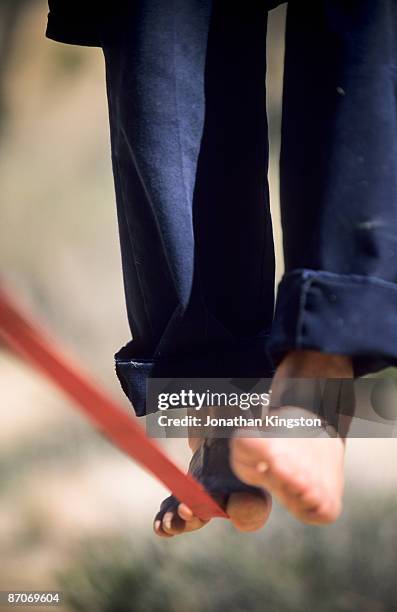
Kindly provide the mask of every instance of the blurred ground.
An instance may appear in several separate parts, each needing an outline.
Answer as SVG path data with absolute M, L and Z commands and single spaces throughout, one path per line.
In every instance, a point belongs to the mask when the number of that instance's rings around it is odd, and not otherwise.
M 0 250 L 2 274 L 32 312 L 45 324 L 128 409 L 113 372 L 113 354 L 129 337 L 124 305 L 111 168 L 102 58 L 100 50 L 66 47 L 44 39 L 46 2 L 39 0 L 26 4 L 16 32 L 6 70 L 3 127 L 0 137 L 0 173 L 1 197 Z M 0 432 L 0 542 L 2 555 L 0 589 L 42 589 L 57 588 L 56 573 L 67 562 L 74 564 L 75 545 L 88 536 L 116 534 L 122 539 L 150 537 L 152 516 L 166 491 L 157 483 L 100 437 L 52 386 L 4 350 L 0 352 L 1 423 Z M 397 458 L 397 445 L 394 440 L 351 440 L 347 453 L 348 508 L 359 505 L 369 491 L 375 496 L 394 495 L 397 479 L 393 466 Z M 271 120 L 272 154 L 270 174 L 278 258 L 278 277 L 282 270 L 281 244 L 277 200 L 277 162 L 282 54 L 280 41 L 283 13 L 279 10 L 273 17 L 276 27 L 269 38 L 269 112 Z M 219 532 L 216 524 L 207 527 L 206 534 L 191 536 L 187 555 L 194 558 L 194 546 L 206 545 Z M 182 465 L 188 454 L 181 440 L 166 444 L 169 450 Z M 277 507 L 278 517 L 269 523 L 269 533 L 273 535 L 280 520 L 287 530 L 294 522 Z M 170 558 L 180 550 L 180 544 L 165 542 Z M 386 610 L 390 608 L 360 605 L 341 609 Z M 253 541 L 251 536 L 237 541 L 243 555 L 244 543 Z M 120 606 L 108 610 L 134 609 Z

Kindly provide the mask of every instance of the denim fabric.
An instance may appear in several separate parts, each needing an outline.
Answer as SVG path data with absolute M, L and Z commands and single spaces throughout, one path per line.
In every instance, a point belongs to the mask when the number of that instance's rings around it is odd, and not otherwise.
M 281 163 L 281 205 L 286 273 L 279 290 L 270 348 L 277 360 L 291 346 L 352 355 L 357 376 L 396 363 L 397 351 L 397 43 L 397 3 L 391 0 L 358 0 L 351 2 L 330 0 L 315 3 L 289 2 L 287 18 Z
M 357 374 L 363 374 L 397 362 L 397 138 L 395 89 L 396 85 L 396 4 L 389 0 L 289 2 L 287 21 L 281 164 L 281 198 L 286 272 L 280 286 L 274 316 L 274 254 L 267 181 L 268 143 L 265 105 L 266 37 L 267 13 L 262 0 L 239 4 L 221 0 L 143 0 L 135 4 L 117 39 L 104 45 L 113 163 L 127 310 L 133 339 L 115 355 L 117 374 L 138 415 L 145 414 L 145 384 L 148 377 L 268 377 L 287 350 L 302 348 L 352 355 Z
M 129 18 L 130 10 L 134 11 L 136 6 L 142 3 L 149 8 L 149 4 L 144 0 L 114 0 L 110 3 L 102 3 L 92 0 L 48 0 L 49 10 L 46 31 L 46 36 L 53 40 L 68 44 L 100 47 L 111 43 L 119 38 L 121 30 L 129 27 Z M 279 0 L 262 0 L 263 10 L 271 10 L 284 2 Z M 170 0 L 164 0 L 166 10 L 174 10 Z

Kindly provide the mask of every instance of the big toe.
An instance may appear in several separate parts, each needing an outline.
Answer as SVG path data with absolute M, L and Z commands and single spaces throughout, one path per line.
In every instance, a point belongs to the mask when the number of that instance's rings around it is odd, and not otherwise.
M 246 532 L 255 531 L 263 527 L 267 521 L 271 511 L 272 503 L 271 496 L 264 491 L 263 495 L 258 495 L 246 492 L 237 492 L 230 494 L 227 505 L 227 512 L 231 522 L 238 530 Z

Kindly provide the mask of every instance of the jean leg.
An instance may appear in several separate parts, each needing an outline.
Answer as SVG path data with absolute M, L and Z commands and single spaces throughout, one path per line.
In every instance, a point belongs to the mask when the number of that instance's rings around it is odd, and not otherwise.
M 291 348 L 314 349 L 324 352 L 352 355 L 356 373 L 363 374 L 397 363 L 397 56 L 397 4 L 391 0 L 324 0 L 314 3 L 291 1 L 288 5 L 284 85 L 281 172 L 282 216 L 286 273 L 280 284 L 270 348 L 278 361 Z
M 122 385 L 138 414 L 145 414 L 145 384 L 148 377 L 245 377 L 268 376 L 271 368 L 267 350 L 267 340 L 272 318 L 274 263 L 266 174 L 268 153 L 264 87 L 265 73 L 266 13 L 263 2 L 252 1 L 243 9 L 223 0 L 142 0 L 135 3 L 118 39 L 104 45 L 113 163 L 127 310 L 133 339 L 116 354 L 116 370 Z

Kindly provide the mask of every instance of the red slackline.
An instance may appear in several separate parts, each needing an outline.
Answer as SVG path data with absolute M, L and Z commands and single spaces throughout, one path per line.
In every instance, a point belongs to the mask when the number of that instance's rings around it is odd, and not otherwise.
M 178 500 L 187 504 L 196 516 L 204 520 L 214 517 L 228 518 L 226 514 L 198 482 L 188 474 L 182 472 L 153 440 L 147 437 L 144 431 L 135 418 L 114 402 L 94 381 L 59 350 L 55 344 L 40 327 L 25 314 L 11 297 L 0 286 L 0 338 L 18 355 L 46 374 L 56 385 L 64 391 L 108 438 L 120 449 L 149 471 L 169 489 Z

